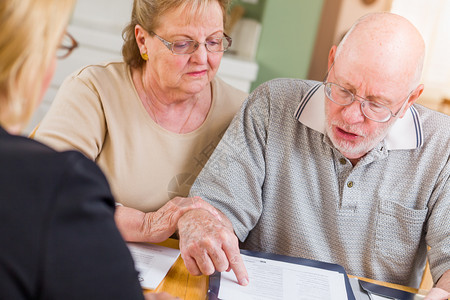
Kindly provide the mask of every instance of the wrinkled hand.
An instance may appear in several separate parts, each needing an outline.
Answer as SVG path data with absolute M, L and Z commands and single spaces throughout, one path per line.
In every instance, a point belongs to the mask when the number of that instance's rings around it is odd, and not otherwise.
M 220 220 L 220 216 L 217 210 L 212 206 L 199 197 L 184 198 L 180 197 L 176 197 L 169 201 L 165 205 L 155 212 L 145 213 L 142 231 L 148 237 L 148 241 L 156 243 L 164 241 L 172 235 L 176 231 L 179 218 L 186 212 L 192 209 L 199 208 L 206 210 L 211 214 Z
M 232 229 L 231 224 L 226 217 L 222 215 L 222 221 L 204 209 L 195 209 L 184 214 L 178 221 L 178 228 L 180 239 L 180 247 L 181 255 L 189 272 L 194 275 L 211 275 L 216 270 L 220 272 L 233 270 L 240 285 L 248 285 L 248 275 L 239 251 L 238 240 Z
M 445 300 L 449 299 L 450 295 L 450 293 L 449 293 L 443 289 L 439 288 L 432 288 L 424 299 L 425 300 Z
M 165 292 L 161 292 L 163 293 L 146 293 L 144 294 L 145 300 L 178 300 L 181 298 L 175 297 Z

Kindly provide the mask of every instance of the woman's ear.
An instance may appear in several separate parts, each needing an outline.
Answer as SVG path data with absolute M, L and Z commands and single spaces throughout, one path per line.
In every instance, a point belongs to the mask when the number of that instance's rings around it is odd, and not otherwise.
M 147 52 L 145 48 L 145 51 L 142 51 L 142 47 L 146 47 L 145 44 L 146 39 L 150 36 L 149 35 L 145 29 L 140 25 L 136 25 L 135 28 L 135 36 L 137 44 L 141 52 Z

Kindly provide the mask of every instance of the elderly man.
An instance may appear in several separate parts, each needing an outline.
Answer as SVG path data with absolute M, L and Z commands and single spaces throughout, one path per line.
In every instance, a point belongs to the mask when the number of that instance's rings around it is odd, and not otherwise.
M 450 117 L 413 104 L 424 90 L 420 80 L 424 56 L 424 42 L 416 28 L 404 18 L 390 13 L 369 14 L 357 21 L 338 46 L 333 46 L 329 53 L 327 77 L 323 83 L 292 79 L 277 79 L 262 85 L 250 95 L 191 190 L 191 195 L 200 196 L 224 213 L 220 221 L 205 210 L 199 209 L 186 212 L 178 222 L 181 252 L 188 270 L 194 274 L 210 274 L 215 271 L 233 270 L 240 284 L 248 284 L 248 276 L 239 254 L 238 238 L 246 249 L 308 258 L 340 264 L 351 274 L 409 286 L 418 287 L 427 256 L 427 245 L 431 247 L 428 254 L 432 275 L 436 285 L 426 299 L 448 299 L 450 286 Z

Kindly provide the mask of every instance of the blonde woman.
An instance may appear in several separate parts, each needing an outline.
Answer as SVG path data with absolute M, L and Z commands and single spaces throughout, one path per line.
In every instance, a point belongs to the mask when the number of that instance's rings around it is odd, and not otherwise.
M 46 89 L 52 77 L 57 57 L 64 58 L 76 47 L 77 42 L 65 31 L 75 0 L 1 0 L 0 5 L 0 229 L 0 299 L 144 299 L 131 256 L 114 222 L 114 201 L 105 178 L 97 166 L 81 154 L 74 151 L 59 153 L 33 140 L 17 135 L 27 122 Z M 150 296 L 165 300 L 166 295 Z

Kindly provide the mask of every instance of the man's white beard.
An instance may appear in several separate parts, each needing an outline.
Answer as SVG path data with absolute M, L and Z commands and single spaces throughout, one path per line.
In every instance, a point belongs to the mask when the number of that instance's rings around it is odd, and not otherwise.
M 394 123 L 394 120 L 385 123 L 385 126 L 380 126 L 376 131 L 371 134 L 369 134 L 360 128 L 350 126 L 342 123 L 338 121 L 330 121 L 327 113 L 326 126 L 326 132 L 328 136 L 332 142 L 335 148 L 339 150 L 344 156 L 350 159 L 360 158 L 370 151 L 380 142 L 385 138 L 389 130 Z M 361 137 L 364 137 L 363 141 L 359 142 L 356 144 L 352 142 L 339 139 L 335 136 L 332 127 L 336 126 L 346 131 L 356 134 Z

